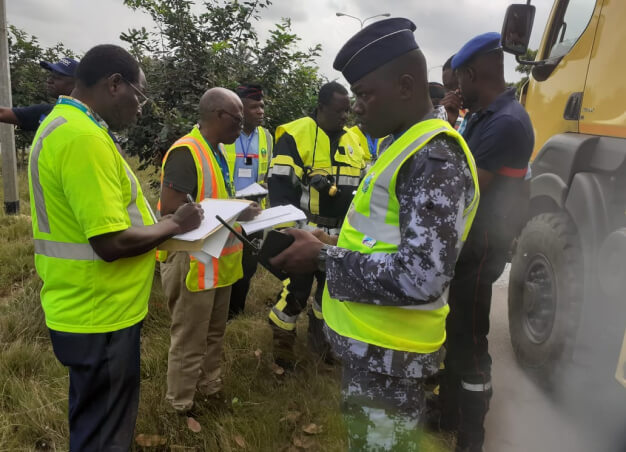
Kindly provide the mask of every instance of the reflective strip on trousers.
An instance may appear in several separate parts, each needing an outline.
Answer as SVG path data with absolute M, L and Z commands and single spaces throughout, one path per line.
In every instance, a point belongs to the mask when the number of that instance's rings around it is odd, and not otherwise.
M 290 316 L 280 310 L 274 306 L 273 308 L 272 306 L 272 312 L 282 321 L 286 323 L 290 323 L 295 324 L 297 320 L 298 315 Z
M 317 319 L 321 320 L 323 319 L 322 308 L 318 302 L 316 301 L 318 300 L 314 300 L 312 304 L 312 309 L 314 314 Z
M 376 180 L 372 188 L 372 192 L 370 200 L 370 213 L 369 217 L 357 212 L 352 206 L 348 214 L 348 219 L 351 226 L 368 237 L 398 246 L 400 245 L 400 233 L 398 225 L 389 225 L 385 221 L 388 210 L 389 198 L 389 185 L 398 167 L 415 149 L 420 147 L 434 136 L 440 133 L 447 131 L 447 128 L 442 127 L 421 136 L 409 145 L 395 158 L 391 164 L 386 167 Z
M 40 180 L 38 162 L 43 145 L 43 140 L 53 132 L 58 127 L 67 122 L 65 118 L 61 117 L 57 117 L 48 124 L 39 136 L 31 154 L 30 167 L 33 195 L 37 217 L 38 231 L 46 233 L 50 233 L 50 228 L 43 189 Z
M 436 310 L 442 308 L 448 304 L 447 302 L 448 298 L 449 289 L 446 289 L 444 293 L 435 301 L 427 304 L 416 305 L 404 306 L 400 306 L 400 308 L 410 310 L 419 310 L 423 311 Z
M 483 384 L 477 384 L 469 383 L 465 381 L 461 380 L 461 385 L 463 390 L 464 389 L 471 392 L 484 392 L 489 391 L 492 387 L 491 381 L 489 381 Z
M 80 260 L 95 261 L 102 260 L 95 252 L 89 243 L 68 243 L 39 239 L 35 239 L 34 244 L 35 254 L 56 258 L 74 260 Z

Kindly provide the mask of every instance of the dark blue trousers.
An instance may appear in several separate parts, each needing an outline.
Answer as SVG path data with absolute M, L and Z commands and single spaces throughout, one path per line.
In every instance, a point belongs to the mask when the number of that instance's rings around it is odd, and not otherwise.
M 54 352 L 58 360 L 69 369 L 70 382 L 69 391 L 69 407 L 70 451 L 82 452 L 101 451 L 129 451 L 132 442 L 139 401 L 140 369 L 140 323 L 115 332 L 87 334 L 68 333 L 50 330 L 50 334 Z

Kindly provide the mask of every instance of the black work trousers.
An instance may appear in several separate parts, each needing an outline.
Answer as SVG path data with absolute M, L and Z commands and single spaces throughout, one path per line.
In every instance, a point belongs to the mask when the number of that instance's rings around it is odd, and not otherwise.
M 510 241 L 480 225 L 474 225 L 459 257 L 455 270 L 455 275 L 450 286 L 449 297 L 450 313 L 447 319 L 446 328 L 447 333 L 445 367 L 441 380 L 440 395 L 442 414 L 441 424 L 446 429 L 458 431 L 458 448 L 470 447 L 470 450 L 479 450 L 484 440 L 484 421 L 492 394 L 491 371 L 492 360 L 489 354 L 487 337 L 490 325 L 489 318 L 493 283 L 503 271 Z
M 85 334 L 60 332 L 49 330 L 55 356 L 65 366 L 69 368 L 69 411 L 70 451 L 128 451 L 132 444 L 139 399 L 140 375 L 140 342 L 141 322 L 131 326 L 114 332 Z
M 242 259 L 243 277 L 232 285 L 229 308 L 228 318 L 229 320 L 244 312 L 245 304 L 251 281 L 252 278 L 256 272 L 258 263 L 258 255 L 254 253 L 250 247 L 244 246 Z M 260 243 L 263 237 L 263 232 L 262 231 L 246 236 L 252 242 Z

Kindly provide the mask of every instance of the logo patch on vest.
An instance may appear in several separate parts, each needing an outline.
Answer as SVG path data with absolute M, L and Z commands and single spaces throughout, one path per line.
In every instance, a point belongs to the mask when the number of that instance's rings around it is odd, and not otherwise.
M 363 193 L 366 193 L 368 190 L 372 179 L 374 175 L 374 173 L 370 173 L 364 180 L 361 189 Z
M 371 248 L 375 245 L 377 241 L 373 238 L 366 236 L 365 236 L 362 242 L 362 244 L 369 248 Z
M 261 154 L 264 158 L 266 156 L 267 152 L 265 148 L 261 148 Z
M 350 155 L 352 156 L 354 152 L 353 148 L 351 147 L 353 146 L 348 145 L 348 150 Z

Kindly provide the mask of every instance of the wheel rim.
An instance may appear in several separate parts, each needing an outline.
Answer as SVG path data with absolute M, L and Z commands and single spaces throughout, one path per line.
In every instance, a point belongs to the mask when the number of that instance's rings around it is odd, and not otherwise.
M 540 344 L 546 341 L 550 337 L 554 323 L 556 310 L 556 283 L 553 270 L 551 264 L 545 256 L 539 254 L 533 257 L 527 268 L 524 283 L 523 296 L 524 314 L 524 328 L 529 339 L 536 344 Z

